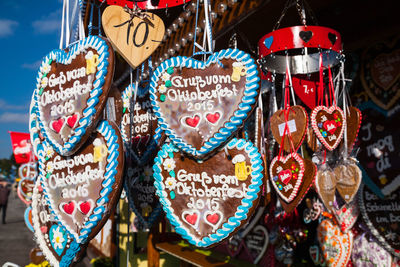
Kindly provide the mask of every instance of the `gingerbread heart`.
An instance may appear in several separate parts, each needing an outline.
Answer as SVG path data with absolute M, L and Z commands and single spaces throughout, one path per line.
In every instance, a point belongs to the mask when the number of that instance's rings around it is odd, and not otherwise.
M 327 266 L 346 266 L 350 258 L 353 246 L 353 235 L 351 231 L 347 233 L 341 233 L 339 226 L 335 225 L 331 220 L 325 218 L 319 225 L 317 229 L 318 235 L 318 240 L 320 244 L 325 261 Z
M 160 128 L 157 128 L 157 119 L 153 112 L 150 100 L 150 94 L 148 88 L 146 89 L 141 86 L 137 89 L 136 96 L 136 100 L 134 100 L 135 88 L 134 90 L 135 85 L 131 84 L 122 92 L 123 106 L 123 115 L 120 128 L 121 129 L 121 133 L 125 146 L 131 155 L 136 164 L 143 165 L 153 159 L 162 136 Z M 130 112 L 132 108 L 134 112 Z
M 95 128 L 102 115 L 110 87 L 114 69 L 114 53 L 107 40 L 94 36 L 90 36 L 85 39 L 70 45 L 66 51 L 60 50 L 54 50 L 45 57 L 40 67 L 37 79 L 37 83 L 34 95 L 35 105 L 37 109 L 41 133 L 60 155 L 71 155 L 76 152 Z
M 337 183 L 335 172 L 328 168 L 326 168 L 318 170 L 316 177 L 315 184 L 318 193 L 324 205 L 327 209 L 331 211 L 333 209 L 335 200 L 336 185 Z
M 70 157 L 63 157 L 55 152 L 49 157 L 39 157 L 40 177 L 43 181 L 44 191 L 47 200 L 57 219 L 64 228 L 75 238 L 78 243 L 84 243 L 94 237 L 107 220 L 119 197 L 122 187 L 122 173 L 124 161 L 123 155 L 122 142 L 119 131 L 116 125 L 107 121 L 101 121 L 93 134 L 77 153 Z M 50 146 L 45 144 L 45 148 Z
M 354 265 L 357 266 L 372 266 L 381 267 L 392 266 L 392 258 L 389 252 L 388 252 L 377 243 L 372 240 L 370 242 L 365 235 L 364 234 L 357 236 L 354 240 L 352 254 L 351 258 Z
M 240 127 L 251 112 L 258 96 L 259 80 L 257 66 L 249 55 L 237 49 L 226 49 L 211 55 L 206 62 L 196 60 L 192 58 L 180 57 L 171 58 L 163 62 L 155 71 L 152 77 L 150 86 L 152 105 L 160 126 L 173 143 L 181 150 L 195 157 L 203 157 L 227 141 L 230 136 Z
M 361 128 L 362 115 L 361 111 L 357 108 L 352 106 L 350 106 L 346 112 L 346 123 L 347 143 L 347 150 L 349 154 L 351 153 L 359 132 L 360 126 Z M 344 145 L 342 141 L 342 143 L 342 148 Z
M 133 68 L 137 67 L 153 53 L 161 43 L 165 31 L 165 27 L 162 19 L 153 13 L 141 12 L 140 15 L 132 15 L 128 12 L 134 12 L 130 9 L 128 9 L 115 5 L 111 5 L 106 8 L 102 14 L 102 26 L 107 37 L 108 37 L 114 48 Z
M 362 179 L 362 175 L 361 171 L 357 165 L 355 160 L 344 164 L 341 164 L 335 167 L 334 171 L 336 178 L 336 188 L 338 192 L 341 196 L 347 203 L 351 202 L 357 193 Z
M 319 140 L 327 149 L 331 151 L 337 147 L 342 139 L 346 123 L 346 119 L 342 110 L 337 106 L 332 106 L 328 108 L 324 106 L 318 106 L 313 109 L 311 116 L 311 124 L 314 132 Z
M 45 261 L 45 258 L 42 252 L 39 248 L 35 247 L 30 252 L 30 259 L 32 263 L 38 265 Z
M 31 206 L 29 206 L 25 209 L 24 216 L 24 220 L 27 227 L 31 232 L 34 232 L 32 218 L 32 210 Z
M 150 229 L 153 224 L 158 218 L 162 211 L 161 205 L 155 195 L 156 188 L 154 186 L 154 182 L 152 164 L 141 167 L 135 166 L 131 161 L 126 168 L 125 175 L 125 187 L 124 187 L 128 197 L 130 209 L 134 212 L 139 221 L 138 225 L 144 228 L 139 230 L 143 230 Z M 127 159 L 128 163 L 129 159 Z
M 31 203 L 34 185 L 34 180 L 26 178 L 22 179 L 21 179 L 18 184 L 17 194 L 22 201 L 26 204 L 28 205 Z
M 233 138 L 226 146 L 226 150 L 221 151 L 204 161 L 200 161 L 190 158 L 182 157 L 178 149 L 172 144 L 165 144 L 158 154 L 153 167 L 156 191 L 168 219 L 175 228 L 176 232 L 191 243 L 199 247 L 208 247 L 216 244 L 229 237 L 243 224 L 249 219 L 258 202 L 263 182 L 263 166 L 261 156 L 253 144 L 242 139 Z
M 308 119 L 307 114 L 304 108 L 300 106 L 293 106 L 287 111 L 283 110 L 279 110 L 273 114 L 270 120 L 270 125 L 271 131 L 274 137 L 279 144 L 283 147 L 285 151 L 289 152 L 295 152 L 299 149 L 304 139 L 306 134 L 306 130 L 308 126 Z M 287 128 L 286 133 L 285 130 L 286 125 L 285 121 L 285 113 L 287 113 Z M 282 145 L 282 137 L 284 133 L 285 133 L 285 137 Z M 293 150 L 291 145 L 289 141 L 293 142 L 294 151 Z
M 335 217 L 340 227 L 341 231 L 345 233 L 353 227 L 359 215 L 359 210 L 357 201 L 355 198 L 355 200 L 342 206 L 341 208 L 337 209 L 333 208 L 332 210 Z
M 378 198 L 367 186 L 362 186 L 359 196 L 359 205 L 363 219 L 367 226 L 371 232 L 382 246 L 393 255 L 396 257 L 400 257 L 400 236 L 399 231 L 400 213 L 398 201 L 400 193 L 400 189 L 397 189 L 384 199 Z
M 386 110 L 390 109 L 400 98 L 400 68 L 397 60 L 393 60 L 400 56 L 400 39 L 397 39 L 393 45 L 389 45 L 379 42 L 374 44 L 365 50 L 361 58 L 361 80 L 364 88 L 373 101 L 380 107 Z
M 32 147 L 34 152 L 35 156 L 38 156 L 39 152 L 39 150 L 42 150 L 42 145 L 43 137 L 40 131 L 40 127 L 38 117 L 38 110 L 36 106 L 35 107 L 35 103 L 34 98 L 35 94 L 34 92 L 31 102 L 30 107 L 29 126 L 29 130 Z
M 18 169 L 18 173 L 20 178 L 23 179 L 23 178 L 34 179 L 37 175 L 37 167 L 35 163 L 27 163 L 20 165 L 20 167 Z
M 75 257 L 81 249 L 82 245 L 78 244 L 71 234 L 70 236 L 54 217 L 53 212 L 50 207 L 42 190 L 41 181 L 39 178 L 36 182 L 33 194 L 32 209 L 32 217 L 35 239 L 36 242 L 46 258 L 52 266 L 70 266 L 74 260 L 79 260 Z

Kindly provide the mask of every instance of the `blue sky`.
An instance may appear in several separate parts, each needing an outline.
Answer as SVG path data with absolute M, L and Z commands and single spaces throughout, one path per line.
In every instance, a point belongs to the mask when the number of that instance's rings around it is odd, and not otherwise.
M 8 131 L 28 132 L 29 108 L 31 95 L 35 86 L 35 80 L 39 65 L 43 57 L 52 50 L 58 48 L 59 44 L 62 6 L 62 1 L 58 0 L 50 0 L 32 1 L 0 0 L 0 7 L 0 103 L 0 158 L 9 157 L 12 153 L 10 137 Z

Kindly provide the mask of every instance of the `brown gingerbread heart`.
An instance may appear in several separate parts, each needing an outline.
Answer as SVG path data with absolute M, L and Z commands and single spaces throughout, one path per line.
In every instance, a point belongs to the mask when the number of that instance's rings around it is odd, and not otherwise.
M 337 184 L 335 172 L 328 168 L 326 168 L 326 169 L 318 171 L 316 177 L 315 185 L 318 193 L 325 206 L 328 210 L 332 210 L 335 200 L 335 196 L 336 186 Z
M 307 139 L 306 139 L 308 147 L 313 151 L 315 152 L 316 151 L 323 146 L 321 144 L 318 140 L 318 139 L 315 134 L 313 129 L 311 127 L 307 129 Z
M 291 138 L 295 151 L 291 151 L 296 152 L 301 145 L 305 137 L 307 126 L 308 128 L 308 119 L 307 114 L 305 110 L 302 106 L 293 106 L 287 111 L 283 110 L 279 110 L 272 115 L 270 121 L 270 125 L 271 131 L 274 137 L 278 143 L 282 146 L 285 151 L 290 152 L 292 148 L 289 142 L 290 140 L 288 133 L 290 133 Z M 288 128 L 285 134 L 284 143 L 282 144 L 282 137 L 285 131 L 285 125 L 286 127 L 285 118 L 285 112 L 288 117 L 287 120 Z
M 336 178 L 336 183 L 337 181 L 336 188 L 341 196 L 346 202 L 346 203 L 350 203 L 353 199 L 357 193 L 362 179 L 362 173 L 356 163 L 352 163 L 346 164 L 342 164 L 336 167 L 334 171 Z
M 357 108 L 352 106 L 350 106 L 346 112 L 346 123 L 347 143 L 347 148 L 348 154 L 350 154 L 356 141 L 361 124 L 362 119 L 362 115 L 361 111 Z M 341 146 L 343 150 L 344 143 L 344 141 L 343 140 Z

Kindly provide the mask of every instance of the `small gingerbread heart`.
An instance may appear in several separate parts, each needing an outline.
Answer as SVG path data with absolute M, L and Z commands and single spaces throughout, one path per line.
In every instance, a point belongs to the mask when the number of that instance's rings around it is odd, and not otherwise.
M 362 117 L 362 113 L 361 112 L 358 108 L 352 106 L 351 105 L 345 113 L 346 115 L 346 123 L 347 143 L 347 152 L 350 154 L 352 150 L 356 140 L 357 139 L 359 130 L 361 126 Z M 344 146 L 343 141 L 341 145 L 342 146 Z
M 336 180 L 336 176 L 334 172 L 329 168 L 328 167 L 323 169 L 318 170 L 316 177 L 315 185 L 318 193 L 325 206 L 328 210 L 332 210 L 335 200 L 335 194 L 337 181 Z
M 357 193 L 362 179 L 362 173 L 356 163 L 351 163 L 349 164 L 341 164 L 337 166 L 334 170 L 335 175 L 337 184 L 336 185 L 337 190 L 341 196 L 347 203 L 351 202 Z
M 335 217 L 343 233 L 344 232 L 345 233 L 352 228 L 355 223 L 356 222 L 359 215 L 359 210 L 357 201 L 355 198 L 355 200 L 342 206 L 341 208 L 337 209 L 332 209 Z

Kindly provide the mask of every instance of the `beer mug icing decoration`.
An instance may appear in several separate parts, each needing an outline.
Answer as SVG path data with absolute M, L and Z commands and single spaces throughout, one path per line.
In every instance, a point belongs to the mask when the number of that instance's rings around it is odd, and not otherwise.
M 210 158 L 200 161 L 187 157 L 182 157 L 180 152 L 172 143 L 164 145 L 158 154 L 153 167 L 154 173 L 156 192 L 158 196 L 169 221 L 175 227 L 175 231 L 192 244 L 201 247 L 209 247 L 229 237 L 242 225 L 249 219 L 258 202 L 263 182 L 263 162 L 260 154 L 253 144 L 242 139 L 233 138 L 223 149 Z
M 136 92 L 136 97 L 134 101 L 135 90 L 134 89 L 135 84 L 131 84 L 122 92 L 123 106 L 123 115 L 121 125 L 121 135 L 125 145 L 125 147 L 129 152 L 136 164 L 142 165 L 149 161 L 156 152 L 156 149 L 161 137 L 161 129 L 157 127 L 157 119 L 152 109 L 148 83 L 139 83 L 139 87 Z
M 257 67 L 253 59 L 246 53 L 237 49 L 227 49 L 212 54 L 205 62 L 185 57 L 174 57 L 163 62 L 155 71 L 151 79 L 150 90 L 153 109 L 158 119 L 159 125 L 175 146 L 185 152 L 198 158 L 203 157 L 227 141 L 232 134 L 241 126 L 252 110 L 258 96 L 259 82 Z
M 33 192 L 32 211 L 32 218 L 35 237 L 35 240 L 45 257 L 52 266 L 70 266 L 74 261 L 77 254 L 81 249 L 81 245 L 76 242 L 76 241 L 55 219 L 51 209 L 43 193 L 43 189 L 41 185 L 41 181 L 39 178 L 36 182 Z
M 123 155 L 122 142 L 119 131 L 116 125 L 107 121 L 101 121 L 96 130 L 78 152 L 69 157 L 64 157 L 60 155 L 48 144 L 44 143 L 46 157 L 39 157 L 40 171 L 40 177 L 43 182 L 43 189 L 50 206 L 54 213 L 56 218 L 65 229 L 75 238 L 78 243 L 84 243 L 94 237 L 106 221 L 117 201 L 122 188 L 122 173 L 124 161 Z
M 114 69 L 114 52 L 106 39 L 94 36 L 90 36 L 68 47 L 67 51 L 61 50 L 54 50 L 44 57 L 37 78 L 37 83 L 34 96 L 41 132 L 58 153 L 62 155 L 70 155 L 77 151 L 94 129 L 102 114 L 110 87 Z

